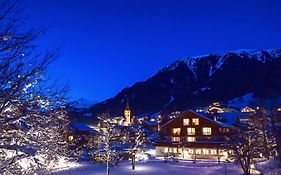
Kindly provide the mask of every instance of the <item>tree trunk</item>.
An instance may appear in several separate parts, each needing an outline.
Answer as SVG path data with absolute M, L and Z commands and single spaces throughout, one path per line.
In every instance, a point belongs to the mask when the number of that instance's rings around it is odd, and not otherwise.
M 107 153 L 106 167 L 106 175 L 109 175 L 109 153 Z
M 218 160 L 218 164 L 220 164 L 220 153 L 218 148 L 217 147 L 217 152 L 218 158 L 217 156 Z
M 132 170 L 135 170 L 135 154 L 133 154 L 132 157 Z
M 107 165 L 106 170 L 106 175 L 109 175 L 109 161 L 107 159 L 106 167 Z

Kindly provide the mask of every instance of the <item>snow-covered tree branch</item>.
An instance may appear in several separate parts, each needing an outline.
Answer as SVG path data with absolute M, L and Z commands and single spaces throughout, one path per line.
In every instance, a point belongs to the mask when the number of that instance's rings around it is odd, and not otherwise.
M 17 1 L 8 1 L 5 0 L 0 2 L 0 174 L 28 174 L 39 169 L 52 168 L 49 166 L 54 166 L 56 161 L 66 154 L 67 143 L 65 142 L 65 138 L 67 130 L 68 120 L 64 105 L 65 101 L 63 96 L 67 89 L 65 87 L 61 88 L 50 87 L 46 85 L 46 79 L 45 72 L 47 68 L 57 55 L 57 51 L 45 52 L 41 52 L 36 45 L 36 39 L 41 36 L 44 30 L 38 29 L 25 29 L 23 18 L 20 16 L 21 4 Z

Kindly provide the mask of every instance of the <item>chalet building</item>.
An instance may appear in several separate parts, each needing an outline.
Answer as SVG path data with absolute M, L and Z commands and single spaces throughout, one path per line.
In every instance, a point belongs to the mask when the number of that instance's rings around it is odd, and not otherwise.
M 89 126 L 85 124 L 80 123 L 76 123 L 71 125 L 68 131 L 67 141 L 71 144 L 75 144 L 76 146 L 83 145 L 87 143 L 92 139 L 95 145 L 99 145 L 101 143 L 99 137 L 99 133 L 94 130 L 94 129 Z
M 159 125 L 158 121 L 146 120 L 144 120 L 142 124 L 143 127 L 151 131 L 157 132 L 158 130 L 159 132 Z
M 242 107 L 241 112 L 255 112 L 256 110 L 255 109 L 248 106 L 247 106 L 243 108 Z
M 141 124 L 144 122 L 142 121 L 149 120 L 149 116 L 135 116 L 134 119 L 134 123 L 138 123 Z
M 156 143 L 156 156 L 160 157 L 170 155 L 183 159 L 193 159 L 191 160 L 200 159 L 227 160 L 229 151 L 227 144 L 229 139 L 227 135 L 234 130 L 234 127 L 236 120 L 232 115 L 232 119 L 229 115 L 226 119 L 223 115 L 218 116 L 202 113 L 198 113 L 194 111 L 188 111 L 171 120 L 165 124 L 161 126 L 161 132 L 166 138 Z
M 208 107 L 207 108 L 206 112 L 204 113 L 215 114 L 219 113 L 234 112 L 238 110 L 236 108 L 235 110 L 232 106 L 232 108 L 227 106 L 227 105 L 217 102 L 214 102 L 213 104 Z M 199 110 L 200 112 L 200 109 Z

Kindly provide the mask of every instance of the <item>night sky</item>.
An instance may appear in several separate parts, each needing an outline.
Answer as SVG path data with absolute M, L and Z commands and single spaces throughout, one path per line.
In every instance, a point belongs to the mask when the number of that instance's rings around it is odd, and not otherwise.
M 40 40 L 43 48 L 61 47 L 59 59 L 50 67 L 49 76 L 71 84 L 70 97 L 75 98 L 86 98 L 96 102 L 112 97 L 125 87 L 132 85 L 136 82 L 145 80 L 165 66 L 182 57 L 193 56 L 239 49 L 260 49 L 281 48 L 281 0 L 205 0 L 110 0 L 25 0 L 27 14 L 30 18 L 30 23 L 35 26 L 48 26 L 48 33 Z

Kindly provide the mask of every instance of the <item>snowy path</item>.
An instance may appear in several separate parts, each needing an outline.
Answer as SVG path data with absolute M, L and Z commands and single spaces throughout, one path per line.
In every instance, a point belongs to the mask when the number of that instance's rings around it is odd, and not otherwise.
M 137 162 L 136 169 L 135 171 L 132 171 L 130 162 L 124 162 L 120 163 L 118 167 L 111 167 L 110 175 L 174 175 L 216 175 L 225 174 L 225 170 L 224 165 L 211 164 L 207 164 L 179 163 L 171 162 L 167 163 L 158 161 L 150 161 L 146 162 Z M 98 164 L 96 165 L 86 165 L 74 168 L 75 169 L 70 169 L 55 173 L 52 175 L 105 175 L 105 166 L 102 164 Z M 226 174 L 229 175 L 237 175 L 242 174 L 242 172 L 238 165 L 229 164 L 227 165 Z

